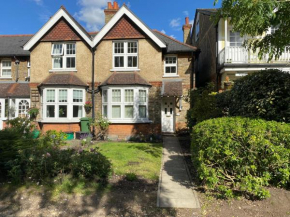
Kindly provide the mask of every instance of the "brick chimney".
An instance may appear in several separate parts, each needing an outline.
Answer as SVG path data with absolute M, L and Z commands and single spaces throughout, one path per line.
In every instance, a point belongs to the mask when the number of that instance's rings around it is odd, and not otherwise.
M 119 8 L 118 4 L 115 0 L 113 3 L 113 4 L 110 2 L 108 2 L 108 6 L 107 9 L 104 10 L 105 16 L 105 24 L 107 24 L 111 18 L 115 15 Z
M 186 17 L 185 19 L 185 23 L 182 28 L 183 30 L 183 42 L 187 44 L 191 44 L 190 35 L 191 30 L 192 26 L 192 24 L 189 24 L 189 17 Z

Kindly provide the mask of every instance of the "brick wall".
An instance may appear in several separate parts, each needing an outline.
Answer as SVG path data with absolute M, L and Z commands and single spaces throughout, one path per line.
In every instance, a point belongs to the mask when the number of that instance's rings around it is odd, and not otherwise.
M 39 126 L 42 132 L 44 133 L 49 130 L 53 130 L 67 132 L 76 132 L 80 131 L 80 124 L 78 123 L 43 123 L 39 125 Z

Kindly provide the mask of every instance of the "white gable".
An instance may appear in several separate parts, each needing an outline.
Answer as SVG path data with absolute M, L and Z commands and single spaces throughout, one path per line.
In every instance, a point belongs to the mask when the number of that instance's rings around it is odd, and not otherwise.
M 95 37 L 93 40 L 93 47 L 97 45 L 102 39 L 111 29 L 122 17 L 123 15 L 127 15 L 138 27 L 142 30 L 161 48 L 166 48 L 166 46 L 160 39 L 155 36 L 149 28 L 132 13 L 127 7 L 123 5 L 111 19 L 101 30 Z
M 71 19 L 71 18 L 63 8 L 60 8 L 56 14 L 52 17 L 50 19 L 31 39 L 25 44 L 23 49 L 26 50 L 30 50 L 46 33 L 63 17 L 76 31 L 88 44 L 88 45 L 92 46 L 92 40 L 88 37 L 86 33 L 84 33 L 82 29 L 76 24 L 74 20 Z

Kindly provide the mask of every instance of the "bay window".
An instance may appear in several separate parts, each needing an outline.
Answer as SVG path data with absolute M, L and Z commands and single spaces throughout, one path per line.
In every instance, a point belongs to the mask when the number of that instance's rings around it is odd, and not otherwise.
M 43 115 L 44 119 L 48 120 L 52 120 L 54 119 L 60 121 L 60 122 L 64 120 L 67 121 L 71 120 L 75 121 L 82 117 L 83 117 L 84 111 L 85 92 L 84 89 L 62 88 L 45 88 L 43 91 Z
M 164 76 L 174 76 L 178 75 L 177 64 L 177 56 L 169 55 L 171 56 L 165 56 L 164 63 Z
M 61 70 L 62 69 L 75 69 L 76 67 L 76 44 L 74 43 L 53 43 L 52 45 L 52 49 L 51 53 L 52 57 L 52 68 Z
M 118 41 L 114 42 L 113 43 L 113 68 L 116 69 L 137 69 L 138 67 L 138 42 L 136 41 Z
M 112 123 L 133 123 L 144 122 L 148 121 L 148 87 L 102 87 L 102 112 L 103 116 L 108 118 Z
M 12 77 L 11 68 L 11 60 L 2 60 L 1 63 L 1 77 L 11 78 Z

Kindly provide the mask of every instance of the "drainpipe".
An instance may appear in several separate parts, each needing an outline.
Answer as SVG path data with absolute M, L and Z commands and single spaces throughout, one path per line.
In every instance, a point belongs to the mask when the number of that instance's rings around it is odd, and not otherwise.
M 220 77 L 218 68 L 219 54 L 219 48 L 218 33 L 218 25 L 219 27 L 218 22 L 216 26 L 215 25 L 216 31 L 216 89 L 218 93 L 219 89 L 219 77 Z
M 92 48 L 91 47 L 92 57 L 92 91 L 91 89 L 92 93 L 92 108 L 93 106 L 92 113 L 92 121 L 94 124 L 95 120 L 95 82 L 94 75 L 95 77 L 94 70 L 95 66 L 94 62 L 95 56 L 96 47 Z M 95 135 L 95 129 L 93 126 L 93 133 L 92 131 L 93 137 L 94 139 Z
M 19 64 L 20 62 L 14 55 L 16 67 L 16 82 L 18 82 L 19 78 Z

